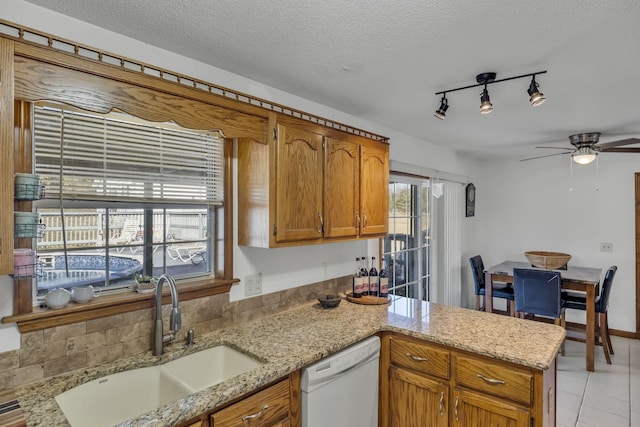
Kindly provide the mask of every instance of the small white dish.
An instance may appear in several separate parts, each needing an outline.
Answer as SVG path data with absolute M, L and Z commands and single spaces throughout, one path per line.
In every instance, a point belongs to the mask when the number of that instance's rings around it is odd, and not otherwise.
M 79 303 L 85 303 L 89 302 L 92 298 L 101 292 L 101 288 L 97 288 L 97 289 L 90 285 L 87 286 L 75 287 L 71 290 L 71 298 L 74 302 Z

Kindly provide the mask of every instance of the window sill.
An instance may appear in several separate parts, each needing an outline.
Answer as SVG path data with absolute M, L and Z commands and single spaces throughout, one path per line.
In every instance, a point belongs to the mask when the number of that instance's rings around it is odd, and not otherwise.
M 142 309 L 154 307 L 155 303 L 155 294 L 121 293 L 120 294 L 106 295 L 95 298 L 88 303 L 81 304 L 71 303 L 62 309 L 54 309 L 35 307 L 31 313 L 2 317 L 1 324 L 16 323 L 21 333 L 29 332 L 95 319 Z M 239 282 L 239 279 L 212 279 L 187 282 L 178 285 L 178 290 L 180 301 L 184 301 L 224 293 L 228 293 L 233 283 Z M 163 304 L 168 304 L 170 300 L 169 290 L 165 287 L 163 294 Z

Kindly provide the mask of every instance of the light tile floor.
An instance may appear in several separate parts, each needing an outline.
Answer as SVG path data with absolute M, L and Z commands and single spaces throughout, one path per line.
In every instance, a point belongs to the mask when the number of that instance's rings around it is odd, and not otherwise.
M 595 372 L 585 371 L 585 343 L 566 341 L 566 356 L 558 356 L 557 387 L 557 427 L 640 427 L 640 340 L 611 337 L 615 354 L 611 356 L 613 364 L 607 365 L 602 348 L 596 345 L 595 362 Z

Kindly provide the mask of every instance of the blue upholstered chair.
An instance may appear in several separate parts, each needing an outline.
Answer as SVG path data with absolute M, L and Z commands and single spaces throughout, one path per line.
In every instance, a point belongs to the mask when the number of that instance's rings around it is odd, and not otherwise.
M 514 283 L 515 311 L 519 314 L 530 314 L 536 316 L 540 316 L 553 318 L 555 324 L 566 328 L 565 319 L 565 311 L 564 302 L 561 296 L 561 273 L 556 271 L 532 269 L 516 269 L 514 271 Z M 564 356 L 564 342 L 561 348 L 562 353 Z
M 611 266 L 607 271 L 603 280 L 600 294 L 595 301 L 595 310 L 598 316 L 598 320 L 599 328 L 595 329 L 600 337 L 601 342 L 607 363 L 611 364 L 610 354 L 614 354 L 608 327 L 608 312 L 609 298 L 614 277 L 617 271 L 617 266 Z M 563 297 L 566 308 L 571 309 L 586 310 L 586 297 L 584 293 L 574 292 L 564 292 Z
M 483 261 L 480 255 L 469 258 L 475 286 L 476 304 L 476 310 L 484 309 L 485 287 L 485 283 L 484 266 Z M 512 316 L 515 314 L 514 305 L 514 297 L 513 288 L 505 284 L 496 286 L 495 283 L 492 290 L 493 297 L 507 300 L 507 313 Z

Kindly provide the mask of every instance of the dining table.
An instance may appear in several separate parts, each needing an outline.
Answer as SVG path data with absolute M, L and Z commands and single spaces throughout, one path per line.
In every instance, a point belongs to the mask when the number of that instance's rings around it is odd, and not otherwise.
M 595 335 L 596 322 L 595 303 L 595 299 L 599 292 L 600 279 L 602 272 L 602 268 L 596 268 L 569 266 L 564 267 L 566 268 L 553 270 L 560 272 L 562 280 L 561 286 L 563 290 L 568 290 L 584 292 L 586 296 L 586 367 L 587 371 L 594 371 Z M 504 261 L 485 270 L 485 311 L 489 312 L 493 311 L 492 291 L 493 287 L 493 282 L 513 283 L 513 268 L 538 269 L 527 262 L 515 261 Z

